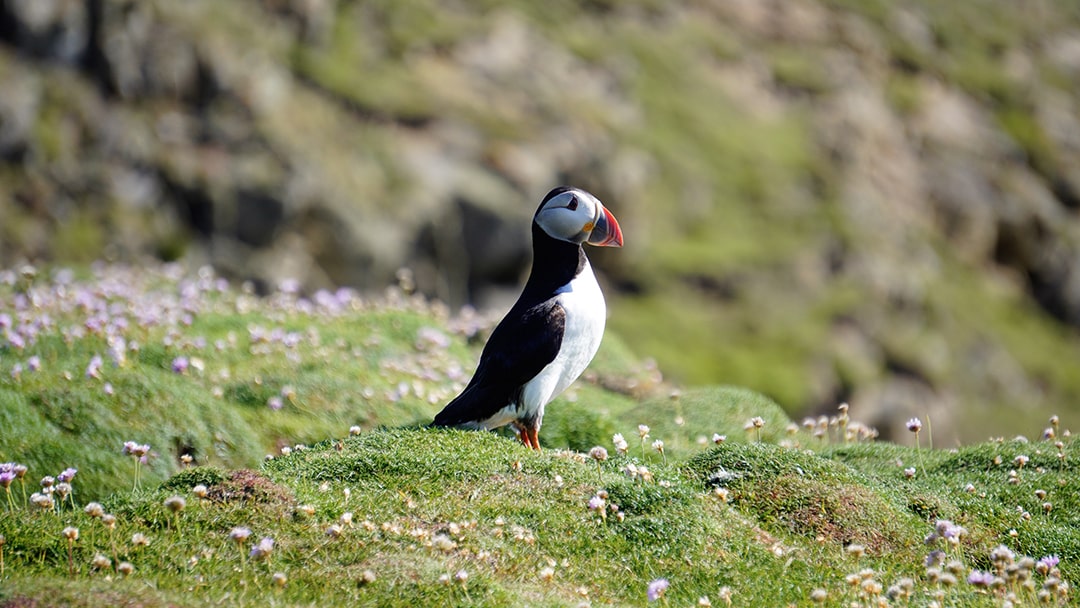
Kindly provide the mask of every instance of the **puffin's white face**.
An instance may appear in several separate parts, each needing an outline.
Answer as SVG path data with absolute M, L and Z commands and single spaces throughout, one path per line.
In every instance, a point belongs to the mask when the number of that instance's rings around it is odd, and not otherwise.
M 550 236 L 557 239 L 578 244 L 586 242 L 593 245 L 622 247 L 623 242 L 621 230 L 614 216 L 591 194 L 578 188 L 560 187 L 549 192 L 534 216 L 534 222 Z

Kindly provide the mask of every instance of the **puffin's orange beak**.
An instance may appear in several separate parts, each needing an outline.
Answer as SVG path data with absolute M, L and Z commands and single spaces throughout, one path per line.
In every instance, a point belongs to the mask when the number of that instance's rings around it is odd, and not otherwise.
M 587 240 L 589 244 L 597 246 L 604 246 L 621 247 L 623 244 L 623 238 L 620 226 L 614 216 L 604 207 L 600 206 L 600 214 Z

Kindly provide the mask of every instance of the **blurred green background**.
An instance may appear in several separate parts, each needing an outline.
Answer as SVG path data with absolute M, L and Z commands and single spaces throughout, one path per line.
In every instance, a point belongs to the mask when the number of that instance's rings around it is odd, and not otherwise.
M 742 384 L 774 398 L 794 416 L 832 411 L 846 399 L 862 420 L 893 436 L 910 416 L 931 417 L 937 446 L 1015 433 L 1021 419 L 1080 412 L 1080 5 L 1073 0 L 911 0 L 492 1 L 378 0 L 0 0 L 0 267 L 157 258 L 213 267 L 265 290 L 294 278 L 307 290 L 342 284 L 373 290 L 401 280 L 451 307 L 508 308 L 529 266 L 528 221 L 541 196 L 554 185 L 571 183 L 596 193 L 621 221 L 626 248 L 591 252 L 609 296 L 610 329 L 679 384 Z

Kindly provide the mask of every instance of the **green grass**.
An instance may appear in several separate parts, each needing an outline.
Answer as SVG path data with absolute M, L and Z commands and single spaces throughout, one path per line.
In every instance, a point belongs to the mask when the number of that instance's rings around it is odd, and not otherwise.
M 947 548 L 948 559 L 961 561 L 965 578 L 970 568 L 990 569 L 988 553 L 1001 542 L 1026 555 L 1058 554 L 1065 579 L 1076 576 L 1080 542 L 1075 530 L 1075 477 L 1050 468 L 1053 458 L 1033 458 L 1017 485 L 1006 483 L 1004 466 L 985 465 L 996 455 L 1013 456 L 1018 444 L 982 444 L 954 452 L 926 452 L 927 472 L 905 480 L 894 460 L 915 458 L 914 450 L 885 444 L 839 445 L 817 453 L 768 443 L 728 443 L 703 450 L 679 464 L 649 458 L 652 480 L 626 478 L 621 469 L 640 458 L 615 455 L 598 467 L 584 455 L 554 451 L 532 453 L 513 440 L 486 433 L 428 429 L 387 429 L 331 440 L 265 463 L 260 472 L 197 468 L 184 470 L 155 489 L 118 492 L 102 502 L 119 523 L 113 532 L 76 508 L 38 514 L 22 507 L 0 514 L 0 532 L 5 538 L 5 584 L 0 597 L 14 602 L 61 597 L 72 605 L 115 603 L 213 605 L 225 598 L 236 605 L 335 603 L 400 606 L 441 604 L 570 606 L 585 598 L 599 605 L 640 605 L 650 580 L 669 579 L 668 603 L 685 604 L 730 592 L 735 601 L 752 605 L 805 604 L 813 588 L 827 590 L 833 606 L 861 598 L 844 577 L 870 568 L 886 588 L 905 576 L 914 580 L 914 603 L 921 606 L 941 588 L 952 605 L 993 606 L 999 602 L 963 583 L 947 588 L 929 583 L 923 561 L 929 549 L 922 541 L 938 519 L 951 519 L 967 530 L 958 545 Z M 1010 505 L 1032 503 L 1035 489 L 1045 486 L 1055 509 L 1024 521 Z M 585 505 L 601 487 L 620 511 L 601 518 Z M 96 553 L 135 566 L 127 577 L 90 566 Z M 71 575 L 60 530 L 66 526 L 79 527 Z M 250 559 L 250 548 L 264 536 L 275 539 L 269 560 Z M 162 505 L 170 495 L 184 496 L 187 507 L 173 515 Z M 247 527 L 252 535 L 240 545 L 229 537 L 235 527 Z M 203 501 L 190 492 L 197 483 L 208 487 Z M 131 544 L 136 532 L 150 538 L 146 547 Z M 273 583 L 275 572 L 288 578 L 284 588 Z M 978 488 L 969 494 L 960 483 L 967 479 Z M 715 487 L 729 492 L 721 501 Z
M 437 307 L 393 297 L 383 301 L 349 299 L 344 310 L 310 307 L 283 293 L 263 301 L 152 270 L 98 268 L 88 280 L 51 283 L 42 278 L 0 291 L 9 304 L 25 293 L 38 304 L 15 321 L 49 318 L 33 344 L 0 349 L 0 459 L 28 465 L 26 495 L 39 489 L 37 479 L 75 466 L 72 497 L 47 510 L 28 504 L 19 480 L 0 499 L 0 604 L 85 606 L 348 605 L 643 605 L 650 582 L 666 578 L 668 605 L 693 605 L 705 596 L 715 605 L 807 605 L 815 589 L 827 594 L 827 605 L 871 605 L 891 594 L 908 593 L 910 605 L 999 606 L 1007 591 L 1032 604 L 1047 576 L 1035 572 L 1032 590 L 1011 582 L 997 594 L 979 591 L 964 581 L 972 569 L 991 570 L 990 552 L 1000 545 L 1033 558 L 1060 556 L 1059 576 L 1072 581 L 1080 572 L 1079 501 L 1073 439 L 1064 437 L 1060 459 L 1054 441 L 982 443 L 948 451 L 845 440 L 837 423 L 823 437 L 793 425 L 775 401 L 738 386 L 672 389 L 612 335 L 586 378 L 548 408 L 538 454 L 505 434 L 424 428 L 431 416 L 465 379 L 477 353 Z M 99 302 L 129 325 L 100 331 L 139 343 L 118 367 L 107 360 L 95 376 L 85 374 L 89 358 L 110 348 L 94 321 Z M 139 489 L 133 489 L 135 461 L 119 449 L 128 439 L 152 445 Z M 942 548 L 958 584 L 942 585 L 924 563 L 928 551 Z M 966 530 L 957 543 L 923 543 L 939 520 L 951 520 Z M 116 521 L 114 529 L 83 509 L 94 500 Z M 273 539 L 273 550 L 261 559 L 250 552 L 264 537 Z M 599 463 L 583 453 L 598 444 L 610 455 Z M 190 358 L 186 374 L 172 370 L 180 353 Z M 34 355 L 41 369 L 13 374 Z M 182 509 L 170 512 L 165 503 L 177 495 L 185 500 Z M 616 432 L 629 443 L 624 454 L 612 442 Z M 61 532 L 77 527 L 79 537 L 69 544 Z M 284 394 L 280 411 L 266 403 Z M 760 431 L 745 425 L 760 416 Z M 588 505 L 602 499 L 602 514 Z

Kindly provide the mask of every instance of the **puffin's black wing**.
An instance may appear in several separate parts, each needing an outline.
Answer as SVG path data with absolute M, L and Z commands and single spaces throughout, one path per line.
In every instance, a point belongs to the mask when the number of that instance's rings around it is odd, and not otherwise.
M 439 426 L 451 426 L 487 419 L 517 398 L 521 388 L 555 358 L 561 346 L 565 325 L 565 309 L 552 298 L 519 313 L 516 306 L 496 327 L 482 352 L 478 367 L 468 386 L 435 417 L 433 424 Z

